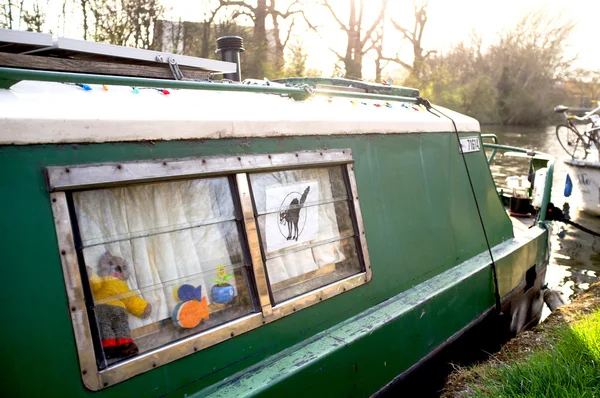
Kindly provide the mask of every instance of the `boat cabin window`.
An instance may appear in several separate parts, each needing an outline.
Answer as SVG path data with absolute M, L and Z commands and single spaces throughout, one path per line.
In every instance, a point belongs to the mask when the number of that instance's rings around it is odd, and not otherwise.
M 143 184 L 114 188 L 88 190 L 73 193 L 73 203 L 81 241 L 81 249 L 94 304 L 88 308 L 94 317 L 104 362 L 108 364 L 141 353 L 243 316 L 254 311 L 250 295 L 249 276 L 243 255 L 239 213 L 234 205 L 232 186 L 228 177 L 218 177 Z
M 367 283 L 372 277 L 358 198 L 351 151 L 347 149 L 277 154 L 229 156 L 92 165 L 47 167 L 47 177 L 83 382 L 89 390 L 99 390 L 182 357 L 228 340 Z
M 316 168 L 251 174 L 250 178 L 269 283 L 276 304 L 312 290 L 361 272 L 362 266 L 357 252 L 355 231 L 350 209 L 351 205 L 348 190 L 341 165 L 325 168 Z

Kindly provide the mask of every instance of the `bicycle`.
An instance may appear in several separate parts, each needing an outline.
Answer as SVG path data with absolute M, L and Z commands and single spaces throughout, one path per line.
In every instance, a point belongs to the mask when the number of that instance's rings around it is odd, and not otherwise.
M 595 113 L 600 111 L 600 106 L 592 110 L 580 117 L 568 113 L 569 108 L 560 104 L 553 109 L 557 113 L 564 113 L 567 123 L 557 125 L 556 130 L 556 134 L 559 142 L 565 151 L 573 158 L 582 160 L 586 158 L 591 150 L 600 148 L 600 116 Z M 585 122 L 589 122 L 586 126 L 586 131 L 582 133 L 576 127 L 574 120 Z

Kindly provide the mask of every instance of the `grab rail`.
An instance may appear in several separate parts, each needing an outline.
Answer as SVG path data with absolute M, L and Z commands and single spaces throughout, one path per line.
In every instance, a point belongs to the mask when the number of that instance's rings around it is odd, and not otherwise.
M 491 164 L 497 151 L 499 150 L 506 151 L 510 151 L 524 153 L 534 158 L 547 161 L 546 167 L 549 170 L 547 171 L 542 202 L 539 213 L 539 222 L 545 221 L 548 204 L 551 198 L 551 193 L 553 173 L 555 160 L 553 156 L 540 152 L 517 147 L 502 145 L 497 144 L 498 140 L 497 136 L 493 134 L 482 134 L 482 138 L 492 138 L 496 143 L 483 143 L 483 147 L 486 148 L 492 149 L 492 153 L 488 160 L 488 164 Z
M 417 103 L 418 99 L 414 97 L 368 93 L 361 93 L 332 90 L 312 89 L 308 87 L 284 87 L 249 85 L 238 83 L 226 83 L 195 81 L 173 80 L 105 75 L 39 70 L 0 67 L 0 88 L 8 88 L 22 80 L 40 81 L 83 84 L 98 84 L 140 87 L 205 90 L 214 91 L 223 91 L 246 92 L 282 95 L 288 96 L 296 100 L 301 101 L 308 99 L 313 95 L 332 97 L 352 98 L 385 101 L 395 101 Z
M 485 138 L 489 138 L 493 139 L 494 142 L 492 143 L 497 144 L 498 144 L 498 139 L 497 135 L 493 134 L 481 134 L 481 138 L 483 139 Z M 488 159 L 488 165 L 491 165 L 497 152 L 497 148 L 493 148 L 492 152 L 489 158 Z

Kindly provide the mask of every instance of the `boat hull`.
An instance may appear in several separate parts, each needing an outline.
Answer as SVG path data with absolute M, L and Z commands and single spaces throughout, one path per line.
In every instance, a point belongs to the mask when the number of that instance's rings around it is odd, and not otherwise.
M 600 162 L 571 159 L 565 160 L 573 185 L 572 199 L 575 205 L 585 212 L 596 216 L 600 216 Z
M 266 154 L 301 150 L 351 149 L 374 278 L 368 283 L 232 338 L 208 348 L 189 353 L 92 394 L 98 397 L 149 396 L 329 396 L 369 396 L 435 353 L 462 331 L 494 312 L 494 285 L 488 241 L 498 270 L 498 295 L 512 307 L 508 332 L 513 333 L 538 319 L 539 307 L 509 297 L 534 271 L 540 286 L 548 256 L 548 231 L 537 225 L 518 237 L 498 197 L 483 151 L 460 155 L 454 134 L 445 133 L 329 136 L 287 137 L 276 139 L 220 140 L 78 145 L 0 146 L 5 185 L 12 194 L 0 197 L 0 203 L 7 209 L 2 220 L 12 228 L 0 245 L 8 256 L 4 273 L 19 283 L 8 284 L 5 295 L 22 306 L 5 306 L 3 317 L 18 320 L 19 327 L 1 328 L 0 336 L 11 343 L 4 354 L 13 364 L 6 372 L 8 396 L 59 395 L 67 390 L 72 397 L 91 396 L 81 379 L 90 370 L 78 368 L 76 343 L 67 300 L 50 200 L 43 170 L 48 166 L 173 159 L 204 158 L 225 154 Z M 38 319 L 52 334 L 40 334 L 36 328 L 27 327 L 27 319 Z M 21 285 L 25 282 L 37 289 L 35 296 Z M 468 165 L 473 188 L 466 177 L 465 160 Z M 30 250 L 34 230 L 36 250 Z M 485 224 L 488 240 L 483 235 L 481 221 Z M 44 302 L 44 311 L 39 312 L 37 302 Z M 153 353 L 142 358 L 162 359 Z
M 409 393 L 417 394 L 421 397 L 438 397 L 444 386 L 448 374 L 458 366 L 467 366 L 475 362 L 487 359 L 490 353 L 498 352 L 504 344 L 516 335 L 515 325 L 519 325 L 521 330 L 537 325 L 541 318 L 544 304 L 543 297 L 543 288 L 545 284 L 546 264 L 536 274 L 536 278 L 533 286 L 529 286 L 525 280 L 509 294 L 502 299 L 502 311 L 498 313 L 495 307 L 489 309 L 474 320 L 378 392 L 373 396 L 380 397 L 394 397 Z
M 529 235 L 512 239 L 493 248 L 492 252 L 498 271 L 500 294 L 502 298 L 502 315 L 498 315 L 489 289 L 492 283 L 490 254 L 485 252 L 325 331 L 281 353 L 191 396 L 196 397 L 263 396 L 293 396 L 301 384 L 304 395 L 341 396 L 400 396 L 418 389 L 421 396 L 434 393 L 440 386 L 436 381 L 450 362 L 457 363 L 464 353 L 460 346 L 478 351 L 472 336 L 479 336 L 479 342 L 489 349 L 539 321 L 543 306 L 542 290 L 548 259 L 548 231 L 536 226 Z M 383 389 L 374 387 L 384 385 Z

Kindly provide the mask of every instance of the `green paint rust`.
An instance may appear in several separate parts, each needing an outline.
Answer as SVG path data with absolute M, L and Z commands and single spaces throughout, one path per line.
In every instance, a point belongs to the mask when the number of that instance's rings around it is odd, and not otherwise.
M 478 316 L 479 312 L 473 312 L 467 301 L 478 300 L 490 306 L 494 303 L 485 293 L 491 282 L 489 273 L 491 265 L 489 253 L 485 252 L 416 286 L 285 351 L 256 365 L 250 369 L 194 395 L 190 398 L 210 397 L 215 398 L 238 397 L 262 395 L 271 396 L 293 395 L 299 384 L 303 386 L 303 394 L 316 396 L 325 393 L 337 396 L 368 396 L 390 381 L 388 373 L 399 374 L 420 359 L 407 349 L 406 341 L 393 336 L 402 335 L 405 330 L 416 327 L 416 336 L 428 329 L 428 341 L 424 343 L 425 354 L 450 337 L 445 329 L 439 328 L 440 307 L 446 307 L 445 311 L 453 313 L 451 319 L 459 330 L 462 322 L 468 322 Z M 535 246 L 546 239 L 545 230 L 536 229 L 533 244 L 527 245 L 515 240 L 509 240 L 495 247 L 492 254 L 500 269 L 500 274 L 523 270 L 513 264 L 526 264 L 536 260 Z M 334 360 L 345 364 L 345 369 L 354 366 L 354 371 L 360 379 L 359 383 L 351 379 L 330 386 L 326 386 L 328 376 L 338 371 L 330 365 Z M 512 289 L 509 279 L 501 277 L 501 288 L 506 294 Z M 362 344 L 371 354 L 366 357 L 360 348 Z M 479 292 L 470 285 L 477 283 L 481 284 Z M 441 302 L 443 298 L 449 300 L 450 306 Z M 324 383 L 315 382 L 315 376 L 322 379 Z M 460 310 L 461 305 L 467 305 L 467 311 Z M 382 336 L 377 339 L 373 338 L 374 333 Z M 299 378 L 303 379 L 307 384 L 297 382 Z M 378 341 L 378 346 L 372 343 Z
M 184 141 L 146 143 L 68 145 L 0 146 L 0 177 L 3 187 L 0 204 L 4 210 L 1 222 L 5 229 L 0 245 L 3 256 L 2 318 L 6 321 L 0 333 L 4 345 L 1 369 L 4 381 L 2 396 L 55 396 L 142 397 L 179 396 L 200 391 L 366 311 L 386 300 L 425 282 L 424 288 L 436 289 L 431 279 L 487 250 L 454 133 L 429 133 L 424 134 L 318 137 L 290 137 L 274 139 Z M 46 166 L 249 153 L 286 152 L 326 148 L 352 148 L 355 170 L 374 278 L 367 284 L 245 334 L 95 393 L 85 391 L 81 380 L 48 194 L 43 175 Z M 479 314 L 493 305 L 493 290 L 490 267 L 484 266 L 480 271 L 420 305 L 419 310 L 404 311 L 389 324 L 353 341 L 350 356 L 333 355 L 307 362 L 293 383 L 334 396 L 368 394 L 427 353 L 442 337 L 454 334 Z M 512 227 L 498 197 L 482 150 L 466 156 L 492 247 L 512 238 Z M 510 288 L 519 272 L 507 271 L 517 267 L 526 271 L 528 264 L 507 260 L 498 265 L 502 291 Z M 402 350 L 400 355 L 389 359 L 385 367 L 377 361 L 392 347 Z M 274 396 L 290 389 L 290 383 L 275 384 L 266 392 Z M 450 322 L 438 323 L 435 318 L 452 313 Z M 540 245 L 533 259 L 544 254 L 547 247 Z M 395 339 L 394 347 L 373 342 L 385 342 Z M 420 319 L 421 308 L 429 315 Z M 328 372 L 319 372 L 324 363 Z

